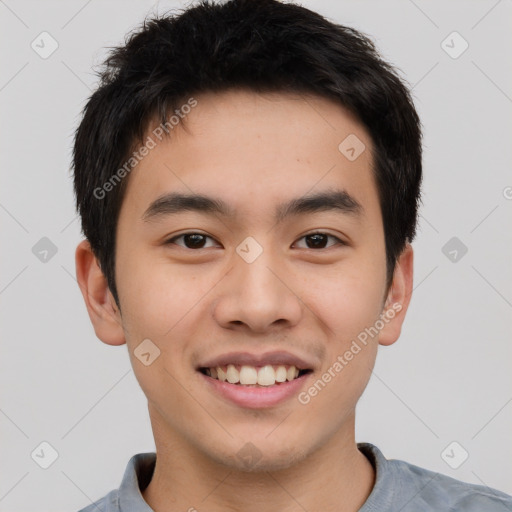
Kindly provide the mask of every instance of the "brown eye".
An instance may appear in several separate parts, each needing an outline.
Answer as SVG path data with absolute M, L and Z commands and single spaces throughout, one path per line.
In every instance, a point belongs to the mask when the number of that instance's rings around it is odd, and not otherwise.
M 207 241 L 208 239 L 213 240 L 212 238 L 208 236 L 201 233 L 186 233 L 172 238 L 167 241 L 166 244 L 174 244 L 189 249 L 201 249 L 206 248 Z M 182 240 L 182 243 L 177 243 L 178 240 Z
M 332 235 L 325 233 L 314 233 L 303 236 L 300 240 L 306 240 L 306 248 L 311 249 L 322 249 L 330 247 L 334 245 L 339 244 L 344 245 L 344 242 L 338 238 Z M 336 242 L 328 246 L 327 245 L 329 238 Z

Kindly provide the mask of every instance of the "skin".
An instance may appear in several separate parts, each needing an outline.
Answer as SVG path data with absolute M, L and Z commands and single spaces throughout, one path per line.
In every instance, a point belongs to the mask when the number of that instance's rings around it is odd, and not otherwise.
M 369 380 L 379 345 L 390 345 L 398 339 L 412 292 L 413 251 L 409 243 L 399 258 L 390 290 L 386 290 L 385 239 L 376 186 L 372 174 L 371 138 L 363 126 L 344 107 L 320 97 L 273 93 L 260 94 L 241 90 L 197 95 L 198 105 L 186 116 L 186 131 L 177 125 L 169 137 L 158 144 L 131 172 L 117 227 L 116 277 L 121 312 L 117 306 L 86 240 L 76 248 L 77 277 L 97 337 L 111 346 L 127 343 L 133 370 L 146 396 L 158 456 L 153 479 L 142 496 L 156 512 L 196 509 L 214 511 L 357 511 L 368 497 L 376 479 L 371 465 L 355 443 L 355 407 Z M 393 303 L 402 307 L 352 360 L 305 406 L 295 396 L 276 407 L 252 410 L 234 405 L 211 391 L 195 368 L 204 359 L 237 350 L 252 352 L 287 350 L 315 363 L 307 387 L 329 369 L 365 328 L 372 326 Z M 276 224 L 272 213 L 278 203 L 310 193 L 334 188 L 348 191 L 364 208 L 361 218 L 334 211 L 307 213 Z M 192 212 L 145 221 L 141 217 L 151 202 L 166 192 L 201 193 L 225 200 L 237 214 L 232 219 Z M 365 143 L 366 150 L 352 163 L 337 148 L 350 133 Z M 149 338 L 162 353 L 150 366 L 143 365 L 133 353 L 142 340 Z M 248 264 L 234 249 L 248 236 L 252 236 L 264 250 L 254 262 Z M 167 245 L 165 241 L 186 232 L 199 232 L 209 236 L 203 249 L 187 248 L 184 238 Z M 236 454 L 249 441 L 259 450 L 260 459 L 248 469 Z M 309 247 L 305 235 L 318 231 L 340 238 L 346 245 L 329 238 L 325 248 Z

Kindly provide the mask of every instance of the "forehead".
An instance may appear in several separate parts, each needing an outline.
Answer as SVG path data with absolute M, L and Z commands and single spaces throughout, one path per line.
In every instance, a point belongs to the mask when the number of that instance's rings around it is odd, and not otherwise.
M 193 97 L 194 108 L 185 108 L 174 117 L 169 137 L 162 137 L 158 123 L 154 122 L 148 129 L 145 141 L 152 140 L 150 151 L 131 172 L 122 207 L 134 210 L 141 216 L 152 201 L 168 192 L 199 193 L 224 199 L 236 211 L 253 215 L 273 202 L 280 203 L 289 196 L 294 198 L 312 192 L 328 189 L 344 189 L 364 205 L 365 210 L 378 200 L 372 172 L 372 141 L 364 126 L 344 107 L 330 100 L 318 96 L 282 93 L 258 93 L 250 91 L 235 90 L 219 93 L 206 93 Z

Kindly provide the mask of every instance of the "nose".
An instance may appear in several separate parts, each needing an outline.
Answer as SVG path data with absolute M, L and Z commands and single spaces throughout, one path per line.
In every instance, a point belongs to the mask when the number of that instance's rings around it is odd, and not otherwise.
M 221 282 L 217 290 L 218 296 L 214 301 L 213 314 L 218 324 L 225 328 L 251 331 L 255 333 L 267 333 L 273 330 L 293 327 L 298 324 L 303 314 L 304 306 L 300 298 L 299 284 L 290 271 L 286 271 L 285 265 L 279 263 L 271 251 L 265 250 L 255 261 L 248 263 L 236 253 L 233 256 L 233 267 Z

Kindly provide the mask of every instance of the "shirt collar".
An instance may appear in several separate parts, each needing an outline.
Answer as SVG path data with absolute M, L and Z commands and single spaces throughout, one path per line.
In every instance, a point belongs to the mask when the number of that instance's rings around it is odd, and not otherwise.
M 395 495 L 394 474 L 395 468 L 384 456 L 380 450 L 375 446 L 369 443 L 358 443 L 358 450 L 365 455 L 372 465 L 375 471 L 375 482 L 372 491 L 359 512 L 376 512 L 386 510 L 393 510 L 396 505 L 395 501 L 396 497 Z
M 127 465 L 119 491 L 119 512 L 154 512 L 145 501 L 142 496 L 142 492 L 148 485 L 152 477 L 156 462 L 156 452 L 148 452 L 146 453 L 140 453 L 132 456 Z

